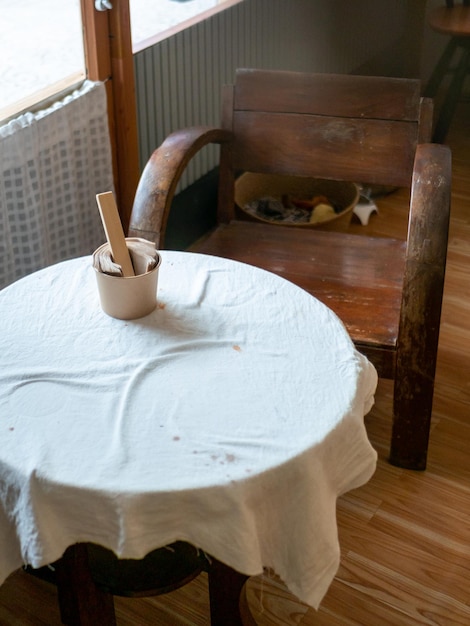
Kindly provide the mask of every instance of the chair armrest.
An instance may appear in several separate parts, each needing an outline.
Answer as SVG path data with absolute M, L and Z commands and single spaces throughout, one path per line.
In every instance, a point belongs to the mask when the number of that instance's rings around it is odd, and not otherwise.
M 406 256 L 404 280 L 404 293 L 402 306 L 406 311 L 406 319 L 402 320 L 404 326 L 409 320 L 414 325 L 426 322 L 434 338 L 439 325 L 446 263 L 451 201 L 451 153 L 448 147 L 438 144 L 422 144 L 417 147 L 412 182 Z
M 187 165 L 197 152 L 207 145 L 229 142 L 233 136 L 230 131 L 214 127 L 207 127 L 197 126 L 177 131 L 169 135 L 161 145 L 154 151 L 144 169 L 137 188 L 130 220 L 128 235 L 142 237 L 155 242 L 158 247 L 163 247 L 166 226 L 171 205 L 178 182 Z
M 395 401 L 402 402 L 408 399 L 408 420 L 423 414 L 423 396 L 429 403 L 429 416 L 431 411 L 445 273 L 450 215 L 451 185 L 451 152 L 447 146 L 436 144 L 420 144 L 417 149 L 412 180 L 410 212 L 398 343 L 396 380 L 400 380 L 400 386 L 395 388 Z M 427 426 L 423 423 L 423 435 Z M 412 405 L 415 397 L 417 406 Z

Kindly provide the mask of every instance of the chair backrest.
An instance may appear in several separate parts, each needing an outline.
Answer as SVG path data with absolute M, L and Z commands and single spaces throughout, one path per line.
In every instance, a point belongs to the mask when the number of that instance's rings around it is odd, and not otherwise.
M 235 85 L 224 87 L 222 117 L 222 127 L 233 131 L 234 139 L 230 146 L 222 146 L 219 204 L 221 221 L 229 221 L 233 205 L 233 178 L 236 171 L 245 171 L 304 176 L 397 186 L 410 186 L 417 144 L 430 141 L 432 129 L 432 102 L 420 97 L 421 86 L 419 80 L 394 78 L 328 74 L 309 74 L 294 72 L 241 69 L 236 72 Z

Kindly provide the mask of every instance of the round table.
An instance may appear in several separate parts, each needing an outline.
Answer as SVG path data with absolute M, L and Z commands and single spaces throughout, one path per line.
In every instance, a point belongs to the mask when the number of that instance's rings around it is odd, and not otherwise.
M 186 540 L 238 571 L 248 575 L 260 574 L 265 567 L 272 568 L 301 600 L 317 608 L 337 571 L 340 553 L 335 515 L 337 496 L 366 482 L 375 471 L 376 455 L 368 440 L 363 418 L 372 406 L 377 380 L 375 369 L 354 347 L 341 322 L 327 307 L 294 285 L 268 272 L 229 260 L 191 253 L 164 251 L 159 277 L 157 309 L 145 318 L 125 322 L 107 316 L 101 308 L 90 257 L 64 262 L 32 274 L 0 292 L 0 441 L 0 583 L 24 562 L 36 568 L 59 558 L 67 547 L 79 541 L 102 544 L 124 558 L 141 558 L 151 550 L 178 540 Z

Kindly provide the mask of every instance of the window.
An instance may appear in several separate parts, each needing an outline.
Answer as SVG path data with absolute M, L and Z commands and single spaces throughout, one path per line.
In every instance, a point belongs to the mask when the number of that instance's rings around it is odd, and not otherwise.
M 80 0 L 1 0 L 0 39 L 0 121 L 12 116 L 55 94 L 78 83 L 86 77 L 84 57 Z M 133 48 L 135 52 L 219 11 L 238 3 L 243 0 L 129 0 Z
M 130 6 L 132 40 L 134 53 L 178 31 L 219 11 L 238 3 L 243 0 L 129 0 Z
M 1 0 L 0 36 L 0 120 L 11 116 L 85 78 L 85 69 L 80 4 L 80 0 Z

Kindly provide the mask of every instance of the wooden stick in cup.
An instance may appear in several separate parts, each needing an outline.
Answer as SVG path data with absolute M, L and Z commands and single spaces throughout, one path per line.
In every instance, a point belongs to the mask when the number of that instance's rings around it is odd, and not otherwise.
M 113 192 L 98 193 L 96 198 L 107 240 L 110 246 L 112 255 L 114 262 L 121 266 L 124 277 L 134 276 L 135 274 L 129 252 L 126 243 L 121 221 L 119 215 Z

